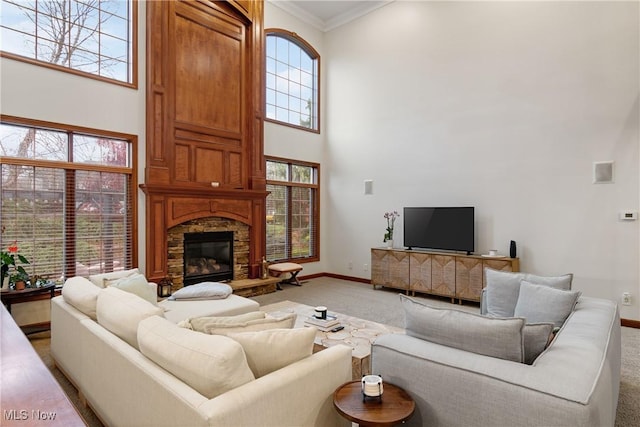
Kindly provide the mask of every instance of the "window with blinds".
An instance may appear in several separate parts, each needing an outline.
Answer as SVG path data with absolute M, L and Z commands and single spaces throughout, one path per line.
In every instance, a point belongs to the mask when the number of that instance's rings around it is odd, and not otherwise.
M 20 253 L 31 262 L 24 266 L 28 273 L 57 281 L 78 275 L 82 276 L 131 268 L 133 263 L 135 203 L 133 199 L 135 171 L 132 137 L 105 132 L 56 128 L 33 125 L 33 120 L 27 125 L 3 118 L 0 124 L 0 166 L 1 170 L 0 193 L 0 222 L 2 230 L 0 245 L 4 250 L 15 243 Z
M 283 159 L 269 158 L 266 163 L 267 167 L 267 190 L 271 193 L 267 196 L 266 205 L 266 257 L 268 261 L 294 261 L 299 262 L 319 260 L 319 241 L 318 237 L 319 213 L 319 164 L 296 162 Z

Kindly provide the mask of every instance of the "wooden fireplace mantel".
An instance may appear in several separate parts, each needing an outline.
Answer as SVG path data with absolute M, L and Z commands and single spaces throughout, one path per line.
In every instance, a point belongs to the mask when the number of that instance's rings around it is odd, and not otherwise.
M 168 230 L 174 226 L 197 218 L 218 217 L 234 219 L 250 226 L 250 234 L 249 275 L 252 279 L 260 276 L 260 261 L 264 255 L 265 241 L 264 216 L 264 205 L 267 191 L 227 190 L 216 190 L 204 191 L 192 188 L 169 188 L 161 186 L 152 186 L 143 184 L 139 187 L 145 192 L 147 200 L 147 210 L 146 215 L 147 235 L 146 273 L 150 281 L 159 280 L 167 276 Z

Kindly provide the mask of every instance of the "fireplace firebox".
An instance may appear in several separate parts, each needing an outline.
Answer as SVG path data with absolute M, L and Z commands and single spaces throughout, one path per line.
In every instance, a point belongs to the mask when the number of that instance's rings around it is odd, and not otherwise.
M 226 231 L 222 232 L 184 233 L 184 266 L 183 285 L 186 286 L 206 281 L 222 281 L 233 280 L 234 276 L 233 235 L 233 231 Z

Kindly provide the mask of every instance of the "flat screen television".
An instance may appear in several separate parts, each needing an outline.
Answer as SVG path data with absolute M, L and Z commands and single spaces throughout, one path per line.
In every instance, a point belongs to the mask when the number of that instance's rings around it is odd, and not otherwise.
M 409 249 L 417 248 L 456 251 L 464 251 L 470 254 L 474 251 L 474 207 L 405 207 L 403 220 L 404 226 L 404 245 Z

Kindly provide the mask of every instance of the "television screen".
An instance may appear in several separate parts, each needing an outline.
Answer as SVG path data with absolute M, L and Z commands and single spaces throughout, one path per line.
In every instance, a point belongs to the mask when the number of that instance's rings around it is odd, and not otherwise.
M 474 207 L 404 207 L 404 245 L 410 249 L 415 248 L 448 250 L 455 251 L 465 251 L 470 254 L 474 251 Z

